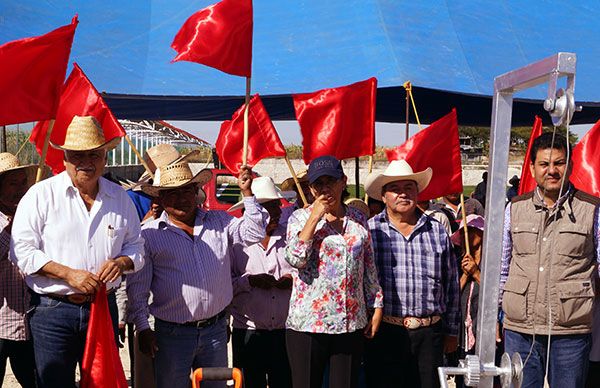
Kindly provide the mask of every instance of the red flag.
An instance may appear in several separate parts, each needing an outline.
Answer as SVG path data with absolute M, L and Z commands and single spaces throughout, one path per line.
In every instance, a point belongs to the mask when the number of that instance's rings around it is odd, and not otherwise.
M 253 20 L 252 0 L 223 0 L 197 12 L 187 19 L 173 40 L 171 47 L 179 53 L 172 62 L 183 60 L 203 64 L 217 69 L 229 74 L 247 77 L 251 77 Z
M 355 157 L 375 154 L 375 109 L 377 85 L 377 79 L 373 77 L 367 80 L 341 87 L 326 89 L 311 93 L 293 95 L 294 107 L 303 138 L 303 160 L 307 164 L 316 157 L 330 154 L 340 160 Z
M 0 47 L 0 102 L 0 125 L 6 125 L 54 118 L 59 101 L 62 86 L 64 81 L 75 30 L 78 22 L 75 15 L 71 24 L 61 27 L 41 36 L 26 38 L 6 43 Z
M 78 65 L 74 64 L 73 69 L 66 82 L 60 98 L 60 102 L 50 139 L 53 144 L 63 144 L 66 136 L 66 129 L 75 115 L 84 116 L 94 116 L 100 124 L 104 132 L 104 136 L 107 141 L 117 137 L 125 136 L 125 130 L 114 116 L 100 95 Z M 63 157 L 63 151 L 53 148 L 49 145 L 46 160 L 46 164 L 52 168 L 55 174 L 64 170 Z M 36 149 L 41 154 L 49 122 L 38 122 L 32 131 L 30 141 L 36 145 Z
M 285 157 L 286 153 L 285 149 L 258 94 L 252 97 L 249 104 L 248 125 L 249 136 L 248 141 L 248 146 L 247 165 L 251 167 L 255 165 L 261 160 L 268 157 Z M 242 163 L 244 124 L 244 111 L 245 105 L 242 105 L 233 115 L 231 120 L 223 122 L 215 145 L 216 151 L 220 160 L 228 170 L 235 174 L 237 174 Z
M 80 387 L 83 388 L 103 388 L 107 387 L 124 388 L 128 387 L 117 347 L 115 342 L 114 331 L 108 306 L 106 291 L 104 284 L 97 293 L 95 299 L 92 303 L 88 325 L 86 342 L 81 369 L 82 369 Z
M 535 180 L 532 176 L 530 170 L 530 166 L 531 162 L 530 153 L 532 145 L 534 140 L 542 134 L 543 127 L 541 118 L 535 115 L 534 125 L 533 125 L 531 134 L 522 168 L 521 176 L 519 185 L 518 196 L 528 192 L 534 190 L 537 184 Z
M 598 149 L 600 149 L 600 119 L 588 132 L 574 148 L 572 157 L 573 169 L 570 180 L 575 187 L 593 195 L 600 196 L 600 158 L 598 158 Z
M 411 137 L 402 145 L 386 152 L 389 161 L 394 160 L 405 159 L 415 171 L 421 171 L 430 166 L 433 170 L 433 176 L 427 188 L 419 194 L 419 200 L 427 200 L 453 193 L 462 193 L 463 189 L 462 178 L 462 169 L 456 108 L 451 112 Z

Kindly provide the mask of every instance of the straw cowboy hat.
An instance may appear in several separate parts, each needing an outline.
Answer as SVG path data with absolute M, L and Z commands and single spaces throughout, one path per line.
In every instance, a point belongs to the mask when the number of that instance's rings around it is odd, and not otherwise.
M 151 185 L 147 183 L 141 186 L 143 192 L 151 196 L 155 197 L 159 196 L 160 191 L 180 188 L 193 183 L 199 183 L 201 187 L 212 178 L 212 174 L 210 170 L 204 169 L 193 174 L 191 169 L 188 163 L 184 161 L 159 167 L 155 170 L 155 177 L 153 182 Z
M 387 167 L 383 174 L 370 174 L 367 178 L 365 184 L 365 190 L 369 196 L 376 199 L 380 199 L 382 196 L 382 188 L 387 184 L 394 181 L 403 180 L 411 180 L 416 182 L 418 190 L 418 192 L 422 192 L 428 185 L 432 176 L 432 170 L 430 166 L 426 170 L 419 172 L 414 172 L 411 166 L 404 160 L 394 160 Z
M 50 143 L 55 148 L 67 151 L 88 151 L 105 148 L 111 150 L 118 146 L 122 137 L 116 137 L 108 141 L 105 139 L 103 130 L 97 120 L 92 116 L 74 116 L 66 131 L 65 142 L 61 145 Z
M 259 203 L 263 203 L 280 199 L 292 199 L 296 197 L 296 193 L 292 191 L 281 191 L 270 177 L 258 177 L 253 179 L 251 187 L 253 193 Z M 234 211 L 244 207 L 243 201 L 240 201 L 228 209 L 228 211 Z
M 8 172 L 13 171 L 24 170 L 27 176 L 28 186 L 32 186 L 35 182 L 36 178 L 37 165 L 20 165 L 18 158 L 14 155 L 8 152 L 0 153 L 0 176 Z
M 283 181 L 280 186 L 281 190 L 286 191 L 291 191 L 295 189 L 296 188 L 295 183 L 295 182 L 292 176 Z M 296 173 L 299 183 L 308 182 L 307 171 L 308 170 L 304 169 Z
M 344 202 L 348 207 L 352 207 L 358 210 L 366 216 L 369 217 L 370 213 L 370 211 L 369 207 L 366 202 L 358 198 L 351 198 L 349 199 L 348 199 Z
M 153 174 L 155 173 L 157 168 L 171 164 L 177 163 L 183 161 L 187 161 L 193 157 L 197 156 L 199 154 L 199 150 L 194 150 L 185 155 L 181 155 L 179 151 L 171 144 L 161 143 L 146 150 L 143 158 Z M 138 185 L 149 181 L 151 177 L 147 170 L 143 172 L 138 181 Z M 133 190 L 137 190 L 135 186 Z

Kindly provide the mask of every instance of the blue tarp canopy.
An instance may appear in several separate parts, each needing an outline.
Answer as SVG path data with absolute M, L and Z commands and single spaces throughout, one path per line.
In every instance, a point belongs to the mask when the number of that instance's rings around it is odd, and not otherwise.
M 458 109 L 460 125 L 488 125 L 491 117 L 491 97 L 494 77 L 561 51 L 574 52 L 578 57 L 576 101 L 584 101 L 584 111 L 575 115 L 573 123 L 590 123 L 600 116 L 600 84 L 597 70 L 600 63 L 600 24 L 596 20 L 600 7 L 597 1 L 564 2 L 553 0 L 538 2 L 456 0 L 449 2 L 430 0 L 414 1 L 410 0 L 254 0 L 253 91 L 261 94 L 273 119 L 294 119 L 290 94 L 349 84 L 373 76 L 379 79 L 377 121 L 404 122 L 404 91 L 400 86 L 408 79 L 415 85 L 414 94 L 422 121 L 427 122 L 438 118 L 454 106 Z M 122 118 L 216 120 L 228 119 L 241 103 L 246 80 L 194 63 L 169 63 L 176 53 L 169 46 L 180 26 L 194 12 L 211 4 L 214 0 L 79 0 L 3 0 L 0 4 L 0 43 L 44 33 L 69 22 L 78 13 L 80 22 L 74 40 L 71 61 L 78 63 L 99 90 L 106 91 L 106 99 L 117 115 Z M 513 124 L 530 125 L 536 112 L 550 122 L 539 101 L 523 102 L 514 109 Z M 546 88 L 538 87 L 516 96 L 536 100 L 546 98 Z

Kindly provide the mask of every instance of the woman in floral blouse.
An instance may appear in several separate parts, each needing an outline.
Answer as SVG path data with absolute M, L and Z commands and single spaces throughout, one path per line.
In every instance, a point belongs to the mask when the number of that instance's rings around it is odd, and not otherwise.
M 311 161 L 308 171 L 310 190 L 316 199 L 310 207 L 296 210 L 288 221 L 286 260 L 298 270 L 294 280 L 287 325 L 286 341 L 294 388 L 321 388 L 324 369 L 329 361 L 330 369 L 329 383 L 331 388 L 357 387 L 364 337 L 372 338 L 378 330 L 382 317 L 383 296 L 378 280 L 373 258 L 372 244 L 366 216 L 354 208 L 346 207 L 342 201 L 342 193 L 346 186 L 347 179 L 338 160 L 331 156 L 323 156 Z

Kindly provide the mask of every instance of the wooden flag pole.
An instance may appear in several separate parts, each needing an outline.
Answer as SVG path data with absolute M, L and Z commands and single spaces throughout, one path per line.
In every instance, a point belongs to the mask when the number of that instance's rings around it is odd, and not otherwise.
M 288 166 L 290 172 L 296 185 L 299 194 L 305 206 L 308 205 L 307 200 L 304 193 L 296 174 L 286 152 L 285 159 L 286 162 Z
M 405 110 L 406 114 L 405 117 L 406 126 L 405 133 L 405 141 L 408 141 L 409 137 L 409 128 L 410 106 L 410 93 L 411 85 L 410 81 L 406 81 L 403 85 L 405 89 L 406 95 L 405 100 Z
M 467 255 L 470 255 L 470 249 L 468 235 L 467 219 L 464 201 L 464 194 L 461 193 L 460 198 L 461 210 L 463 222 L 464 229 L 465 243 L 465 250 Z
M 124 137 L 128 144 L 138 158 L 145 169 L 151 177 L 153 180 L 154 178 L 154 174 L 150 169 L 148 165 L 139 152 L 127 134 Z
M 48 129 L 46 133 L 42 150 L 41 158 L 39 163 L 36 178 L 36 183 L 42 181 L 43 175 L 45 165 L 45 161 L 49 144 L 49 140 L 54 126 L 55 120 L 53 119 L 49 121 Z
M 368 173 L 370 174 L 372 173 L 373 165 L 373 155 L 369 155 L 368 169 Z M 365 198 L 364 202 L 368 204 L 368 199 L 369 197 L 365 190 Z
M 15 155 L 17 158 L 18 156 L 24 148 L 29 142 L 27 140 L 22 143 Z
M 244 122 L 244 130 L 243 145 L 243 149 L 242 164 L 245 165 L 247 164 L 249 133 L 249 107 L 250 99 L 251 81 L 251 77 L 246 77 L 246 92 L 245 99 Z

